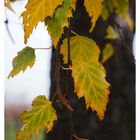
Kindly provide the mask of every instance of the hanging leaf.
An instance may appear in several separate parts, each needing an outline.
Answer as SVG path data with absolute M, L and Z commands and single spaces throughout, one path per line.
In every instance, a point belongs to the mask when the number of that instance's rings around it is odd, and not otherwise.
M 9 0 L 5 1 L 4 2 L 4 6 L 14 13 L 15 13 L 14 9 L 12 8 L 11 3 Z
M 8 77 L 8 78 L 13 77 L 19 73 L 21 71 L 23 71 L 23 73 L 28 66 L 31 67 L 34 65 L 36 56 L 35 55 L 35 50 L 33 48 L 29 47 L 25 47 L 22 51 L 18 52 L 18 55 L 13 59 L 12 64 L 13 68 Z
M 46 97 L 42 95 L 42 96 L 40 95 L 35 98 L 32 103 L 32 108 L 31 108 L 23 113 L 20 118 L 23 124 L 23 126 L 17 134 L 16 140 L 29 140 L 33 134 L 38 135 L 40 132 L 42 128 L 46 128 L 45 129 L 47 133 L 52 130 L 53 124 L 54 126 L 54 121 L 58 119 L 57 118 L 56 112 L 52 106 L 52 104 Z
M 71 37 L 70 42 L 71 53 L 72 67 L 72 75 L 74 79 L 75 91 L 78 97 L 79 98 L 83 97 L 85 98 L 86 106 L 88 109 L 89 107 L 94 111 L 96 111 L 101 121 L 104 118 L 104 114 L 108 100 L 109 89 L 109 84 L 110 83 L 106 82 L 105 77 L 106 73 L 104 68 L 98 59 L 99 59 L 99 55 L 100 51 L 99 48 L 93 40 L 89 38 L 81 36 L 77 36 L 75 37 Z M 65 39 L 61 47 L 61 52 L 63 55 L 64 59 L 64 63 L 66 63 L 67 57 L 67 39 Z
M 121 17 L 125 17 L 127 15 L 129 6 L 129 0 L 112 0 L 112 4 L 113 2 L 115 9 L 116 7 L 116 13 Z
M 116 31 L 112 28 L 113 27 L 109 25 L 107 28 L 107 35 L 104 37 L 107 39 L 118 39 L 118 35 Z
M 47 18 L 45 21 L 45 23 L 47 27 L 48 31 L 51 36 L 53 43 L 54 46 L 56 47 L 58 43 L 58 42 L 61 37 L 63 33 L 63 29 L 64 27 L 68 27 L 69 23 L 68 18 L 72 17 L 72 9 L 75 9 L 76 1 L 77 0 L 64 0 L 64 2 L 62 6 L 57 9 L 54 16 L 52 17 Z
M 102 11 L 102 15 L 101 15 L 104 21 L 105 20 L 106 21 L 109 17 L 109 13 L 108 9 L 104 6 Z
M 92 31 L 95 25 L 97 20 L 101 14 L 102 12 L 103 4 L 102 6 L 103 0 L 86 0 L 84 1 L 84 5 L 86 9 L 86 10 L 91 18 L 92 28 L 91 26 L 90 33 Z
M 62 4 L 63 0 L 52 0 L 54 1 L 50 0 L 28 0 L 28 2 L 25 8 L 27 9 L 27 10 L 23 12 L 21 16 L 23 17 L 24 31 L 24 41 L 26 45 L 27 42 L 27 38 L 28 40 L 29 36 L 32 32 L 34 28 L 35 27 L 36 27 L 39 21 L 44 21 L 46 17 L 52 17 L 54 13 L 56 8 L 60 5 Z
M 129 14 L 127 14 L 124 18 L 124 20 L 127 24 L 131 31 L 135 30 L 134 29 L 134 21 L 133 20 Z
M 103 54 L 102 63 L 104 63 L 113 55 L 114 51 L 112 44 L 108 43 L 109 44 L 106 44 L 104 49 L 103 50 Z

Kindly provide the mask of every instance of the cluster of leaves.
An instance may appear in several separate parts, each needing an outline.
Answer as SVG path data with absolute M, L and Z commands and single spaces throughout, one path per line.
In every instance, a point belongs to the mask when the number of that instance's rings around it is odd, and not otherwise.
M 95 41 L 87 37 L 78 35 L 74 33 L 76 35 L 70 38 L 70 44 L 71 54 L 70 58 L 72 62 L 72 66 L 70 67 L 74 81 L 75 92 L 79 98 L 84 97 L 87 109 L 90 108 L 94 111 L 96 111 L 99 118 L 101 121 L 104 117 L 106 106 L 108 101 L 109 89 L 110 84 L 105 80 L 106 72 L 103 65 L 113 54 L 113 45 L 109 43 L 105 44 L 102 54 L 102 59 L 100 63 L 99 59 L 100 51 L 99 47 Z M 69 18 L 73 18 L 73 12 L 75 11 L 76 5 L 77 0 L 29 0 L 25 7 L 27 9 L 20 15 L 23 17 L 24 33 L 24 41 L 26 45 L 30 36 L 30 35 L 39 22 L 44 22 L 49 33 L 52 39 L 52 44 L 56 50 L 64 32 L 64 28 L 69 26 Z M 51 131 L 55 120 L 57 120 L 57 115 L 52 105 L 52 102 L 47 99 L 43 96 L 37 96 L 33 101 L 32 108 L 26 112 L 21 115 L 21 119 L 23 126 L 17 135 L 17 140 L 21 140 L 30 139 L 33 133 L 38 134 L 42 128 L 45 128 L 47 132 Z M 87 12 L 91 18 L 91 27 L 89 32 L 93 31 L 94 28 L 99 17 L 101 16 L 104 21 L 108 20 L 108 19 L 112 13 L 116 13 L 119 18 L 123 18 L 126 23 L 127 23 L 131 30 L 133 29 L 133 22 L 131 18 L 128 13 L 129 5 L 129 0 L 84 0 L 84 5 Z M 27 46 L 21 51 L 18 54 L 13 60 L 13 68 L 8 77 L 13 77 L 21 71 L 25 71 L 28 66 L 31 67 L 35 64 L 35 49 Z M 63 56 L 64 63 L 67 63 L 68 57 L 68 40 L 66 37 L 60 47 L 60 52 Z M 118 39 L 119 37 L 118 33 L 109 25 L 106 31 L 107 33 L 105 38 L 111 40 Z M 10 5 L 10 1 L 5 1 L 5 6 L 13 11 L 12 7 Z

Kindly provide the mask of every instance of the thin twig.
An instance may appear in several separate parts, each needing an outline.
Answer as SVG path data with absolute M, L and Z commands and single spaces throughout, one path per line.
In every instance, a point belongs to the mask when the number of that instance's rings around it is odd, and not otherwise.
M 81 36 L 79 35 L 75 32 L 75 31 L 71 30 L 71 32 L 77 36 Z
M 8 19 L 6 19 L 5 22 L 6 29 L 9 36 L 9 38 L 10 38 L 12 43 L 15 44 L 15 42 L 9 29 L 8 23 L 9 23 Z
M 81 138 L 75 135 L 72 136 L 77 140 L 88 140 L 90 139 Z
M 127 49 L 128 52 L 131 57 L 132 55 L 131 59 L 132 58 L 133 63 L 135 63 L 135 60 L 133 54 L 131 50 L 128 46 L 124 38 L 124 36 L 121 30 L 123 29 L 123 26 L 122 28 L 118 22 L 117 22 L 115 18 L 112 14 L 107 4 L 106 6 L 111 16 L 113 21 L 114 21 L 116 27 L 121 41 L 123 45 L 122 46 Z

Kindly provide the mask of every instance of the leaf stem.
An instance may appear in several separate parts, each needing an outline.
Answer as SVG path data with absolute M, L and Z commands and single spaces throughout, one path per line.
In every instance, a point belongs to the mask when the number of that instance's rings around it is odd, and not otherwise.
M 48 48 L 33 48 L 36 50 L 47 50 L 53 48 L 52 46 Z

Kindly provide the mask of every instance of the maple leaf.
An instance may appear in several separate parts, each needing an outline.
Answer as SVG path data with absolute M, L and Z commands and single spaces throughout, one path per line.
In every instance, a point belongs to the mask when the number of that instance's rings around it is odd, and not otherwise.
M 64 2 L 61 7 L 58 8 L 55 13 L 53 17 L 50 17 L 45 20 L 45 23 L 47 26 L 48 31 L 52 39 L 53 45 L 56 47 L 60 38 L 61 38 L 63 32 L 63 28 L 66 27 L 68 27 L 69 23 L 68 18 L 72 17 L 72 8 L 73 10 L 75 9 L 76 1 L 77 0 L 64 0 Z
M 90 31 L 90 33 L 93 29 L 95 25 L 97 20 L 101 14 L 102 12 L 103 5 L 102 4 L 103 0 L 86 0 L 84 1 L 84 5 L 86 9 L 86 10 L 91 18 L 92 25 Z
M 27 40 L 32 32 L 32 31 L 37 25 L 39 21 L 44 21 L 46 17 L 52 17 L 54 13 L 56 8 L 60 5 L 62 4 L 63 0 L 52 0 L 54 1 L 50 0 L 28 0 L 28 2 L 25 8 L 28 9 L 22 13 L 21 16 L 23 17 L 24 31 L 24 41 L 26 45 L 27 41 Z
M 25 47 L 22 51 L 18 52 L 18 55 L 13 59 L 12 64 L 13 68 L 8 77 L 8 78 L 13 77 L 19 73 L 21 71 L 23 71 L 23 73 L 28 66 L 31 67 L 34 65 L 35 59 L 36 58 L 35 54 L 35 50 L 33 48 L 29 47 Z
M 101 121 L 104 117 L 104 114 L 108 100 L 109 89 L 109 84 L 105 79 L 105 70 L 101 63 L 98 61 L 100 52 L 99 48 L 93 40 L 89 38 L 81 36 L 77 36 L 75 37 L 71 37 L 70 42 L 71 53 L 72 67 L 72 75 L 74 79 L 75 90 L 78 97 L 79 98 L 83 97 L 85 98 L 86 106 L 88 109 L 90 107 L 92 110 L 97 112 L 97 114 Z M 61 47 L 61 54 L 63 54 L 64 63 L 68 62 L 67 61 L 67 39 L 65 39 Z
M 104 49 L 103 50 L 103 54 L 102 63 L 104 63 L 113 55 L 114 51 L 112 44 L 108 43 L 109 44 L 106 44 Z
M 45 96 L 41 95 L 35 98 L 32 103 L 32 108 L 31 108 L 27 111 L 24 112 L 20 117 L 22 124 L 23 122 L 23 127 L 21 128 L 17 134 L 16 140 L 29 140 L 33 134 L 38 135 L 40 132 L 42 128 L 46 128 L 45 129 L 47 133 L 52 130 L 53 124 L 54 126 L 54 121 L 58 119 L 57 118 L 56 112 L 52 106 L 52 104 Z
M 113 27 L 109 25 L 107 28 L 107 35 L 104 37 L 107 39 L 117 39 L 118 38 L 118 34 L 117 33 L 113 28 Z

